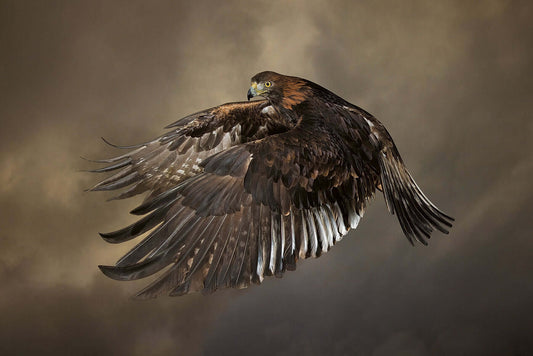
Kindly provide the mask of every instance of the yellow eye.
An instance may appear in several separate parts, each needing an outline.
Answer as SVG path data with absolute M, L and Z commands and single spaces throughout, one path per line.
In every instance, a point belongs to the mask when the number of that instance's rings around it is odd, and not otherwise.
M 268 88 L 269 87 L 271 87 L 272 83 L 269 81 L 268 81 L 264 83 L 264 86 Z

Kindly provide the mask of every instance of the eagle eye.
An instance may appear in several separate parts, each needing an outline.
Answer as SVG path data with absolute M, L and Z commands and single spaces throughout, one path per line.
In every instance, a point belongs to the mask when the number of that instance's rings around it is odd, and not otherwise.
M 272 83 L 269 81 L 268 81 L 264 83 L 264 86 L 267 87 L 267 88 L 272 86 Z

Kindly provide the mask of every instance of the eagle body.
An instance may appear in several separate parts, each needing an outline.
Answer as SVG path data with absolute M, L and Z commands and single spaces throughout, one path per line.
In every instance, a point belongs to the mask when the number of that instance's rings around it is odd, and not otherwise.
M 389 211 L 397 216 L 404 233 L 411 243 L 425 243 L 435 229 L 447 233 L 453 219 L 441 211 L 424 195 L 407 170 L 391 137 L 383 125 L 369 113 L 313 82 L 272 72 L 263 72 L 253 76 L 248 98 L 260 96 L 264 99 L 225 104 L 190 115 L 168 126 L 169 132 L 149 142 L 124 148 L 131 149 L 126 154 L 100 162 L 110 164 L 93 172 L 117 172 L 95 186 L 90 190 L 111 190 L 126 188 L 116 200 L 147 192 L 144 202 L 130 213 L 143 216 L 129 227 L 100 235 L 109 243 L 120 243 L 144 235 L 143 239 L 113 266 L 99 266 L 106 275 L 117 280 L 140 279 L 160 272 L 159 277 L 137 295 L 143 299 L 163 294 L 180 295 L 195 291 L 211 292 L 223 287 L 247 287 L 251 282 L 260 283 L 266 275 L 281 276 L 285 270 L 294 270 L 298 259 L 319 256 L 326 252 L 350 230 L 356 228 L 368 202 L 377 190 L 383 192 Z

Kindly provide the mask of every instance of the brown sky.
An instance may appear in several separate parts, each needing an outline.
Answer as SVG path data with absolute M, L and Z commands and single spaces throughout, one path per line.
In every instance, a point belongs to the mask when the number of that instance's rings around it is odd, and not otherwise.
M 530 113 L 533 94 L 533 7 L 529 1 L 439 2 L 417 1 L 248 1 L 202 2 L 152 1 L 0 1 L 0 313 L 0 354 L 108 354 L 112 355 L 185 354 L 277 354 L 448 355 L 533 354 L 531 331 L 533 324 L 533 244 L 532 239 L 533 121 Z M 115 154 L 99 140 L 100 135 L 122 145 L 140 142 L 163 133 L 162 127 L 187 114 L 228 101 L 244 100 L 251 76 L 265 69 L 312 79 L 372 113 L 387 125 L 417 182 L 440 207 L 458 219 L 449 237 L 435 235 L 428 247 L 410 247 L 394 217 L 389 216 L 380 195 L 369 208 L 359 228 L 322 258 L 301 262 L 297 271 L 246 290 L 135 302 L 127 298 L 141 285 L 112 281 L 102 276 L 95 266 L 114 262 L 127 247 L 106 244 L 96 232 L 113 230 L 135 220 L 126 213 L 139 201 L 104 202 L 108 195 L 82 192 L 98 178 L 78 171 L 94 167 L 78 157 L 102 158 Z

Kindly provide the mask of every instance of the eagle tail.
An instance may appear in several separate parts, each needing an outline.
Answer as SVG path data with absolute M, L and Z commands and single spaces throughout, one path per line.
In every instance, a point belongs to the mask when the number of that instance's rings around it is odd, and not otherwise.
M 437 208 L 424 194 L 418 186 L 408 171 L 397 152 L 381 151 L 379 160 L 381 171 L 381 180 L 383 192 L 388 209 L 391 214 L 396 214 L 400 223 L 402 230 L 412 245 L 415 240 L 427 246 L 427 239 L 429 239 L 432 232 L 436 229 L 448 235 L 448 228 L 452 227 L 451 222 L 455 220 Z

